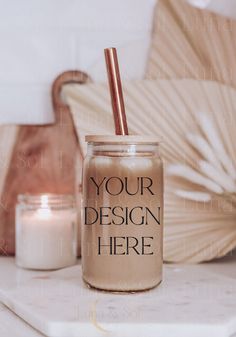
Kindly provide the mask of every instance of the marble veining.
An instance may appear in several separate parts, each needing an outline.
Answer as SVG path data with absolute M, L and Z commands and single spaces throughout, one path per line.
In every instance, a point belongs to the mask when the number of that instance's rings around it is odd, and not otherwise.
M 164 281 L 160 286 L 152 290 L 135 294 L 114 294 L 88 289 L 81 279 L 81 267 L 79 262 L 76 266 L 52 272 L 39 272 L 23 270 L 16 267 L 12 258 L 0 258 L 0 268 L 5 271 L 0 280 L 0 301 L 35 328 L 44 334 L 51 337 L 94 337 L 101 336 L 124 337 L 141 337 L 145 335 L 149 337 L 207 337 L 211 336 L 218 337 L 231 337 L 236 331 L 236 259 L 232 258 L 220 263 L 197 265 L 164 265 Z

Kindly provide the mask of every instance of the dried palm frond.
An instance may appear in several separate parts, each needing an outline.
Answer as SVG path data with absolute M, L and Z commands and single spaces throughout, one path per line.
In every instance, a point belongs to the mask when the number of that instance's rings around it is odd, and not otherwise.
M 124 83 L 124 89 L 128 123 L 131 133 L 158 135 L 162 143 L 162 154 L 164 158 L 166 171 L 165 192 L 164 243 L 164 260 L 174 262 L 199 262 L 213 259 L 224 255 L 231 251 L 236 245 L 236 144 L 235 140 L 236 128 L 236 90 L 228 86 L 214 82 L 189 80 L 146 80 L 130 83 Z M 103 84 L 91 84 L 83 86 L 69 85 L 64 87 L 63 92 L 67 102 L 70 106 L 82 149 L 86 152 L 84 138 L 84 134 L 113 134 L 114 130 L 108 88 Z
M 214 80 L 236 87 L 236 64 L 235 60 L 236 38 L 236 20 L 231 19 L 203 10 L 193 7 L 184 0 L 159 0 L 154 17 L 154 25 L 151 49 L 146 76 L 153 79 L 160 78 L 189 78 L 207 80 Z

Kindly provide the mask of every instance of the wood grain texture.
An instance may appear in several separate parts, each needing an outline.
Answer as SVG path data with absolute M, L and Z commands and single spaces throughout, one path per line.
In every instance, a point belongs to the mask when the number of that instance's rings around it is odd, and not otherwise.
M 54 109 L 56 116 L 56 123 L 51 125 L 39 126 L 3 126 L 0 130 L 0 134 L 5 133 L 9 133 L 8 142 L 12 143 L 11 139 L 14 137 L 14 145 L 9 149 L 7 167 L 1 195 L 0 221 L 0 254 L 14 254 L 15 250 L 15 228 L 14 223 L 16 199 L 18 194 L 27 193 L 58 193 L 62 194 L 71 193 L 75 193 L 76 185 L 76 161 L 80 155 L 79 151 L 77 138 L 69 109 L 60 99 L 61 86 L 65 83 L 84 83 L 88 79 L 87 75 L 78 71 L 69 71 L 60 75 L 53 84 L 52 89 L 52 97 Z

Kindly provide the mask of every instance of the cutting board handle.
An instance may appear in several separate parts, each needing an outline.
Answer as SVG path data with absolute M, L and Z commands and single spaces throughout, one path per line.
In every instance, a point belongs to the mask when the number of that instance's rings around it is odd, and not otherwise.
M 51 95 L 52 97 L 52 102 L 55 115 L 56 119 L 56 122 L 58 122 L 62 119 L 61 113 L 64 112 L 70 112 L 69 107 L 62 101 L 61 96 L 61 92 L 63 85 L 68 84 L 74 83 L 79 84 L 84 84 L 91 81 L 91 78 L 84 72 L 76 70 L 70 70 L 62 73 L 55 79 L 52 85 Z

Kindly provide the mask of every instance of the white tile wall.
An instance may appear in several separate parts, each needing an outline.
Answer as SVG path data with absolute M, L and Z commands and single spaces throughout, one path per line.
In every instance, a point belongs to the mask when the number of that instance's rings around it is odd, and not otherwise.
M 114 46 L 118 48 L 122 77 L 126 79 L 142 78 L 144 74 L 151 33 L 153 12 L 156 0 L 50 0 L 30 1 L 32 0 L 10 1 L 0 0 L 0 44 L 1 48 L 0 57 L 0 123 L 44 123 L 53 121 L 53 117 L 50 96 L 50 85 L 57 75 L 65 70 L 76 69 L 86 71 L 96 81 L 106 81 L 106 74 L 103 53 L 105 47 Z

